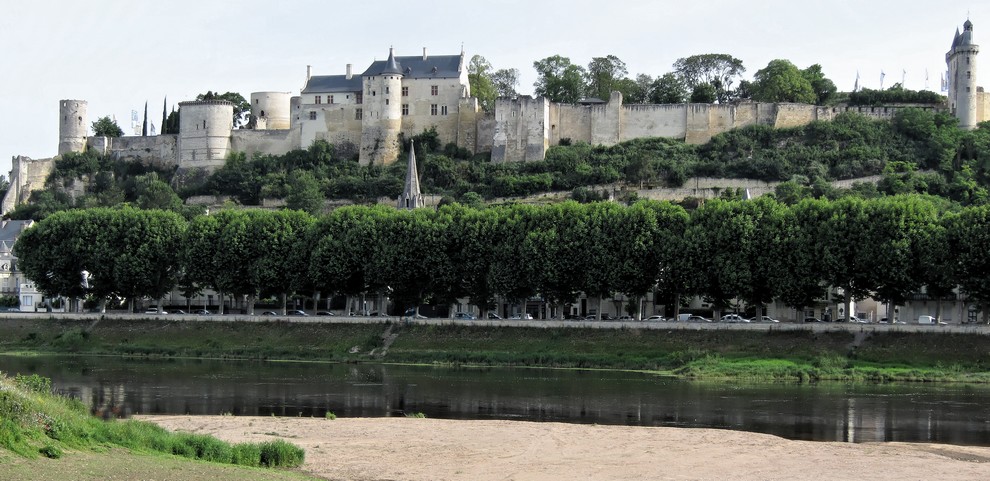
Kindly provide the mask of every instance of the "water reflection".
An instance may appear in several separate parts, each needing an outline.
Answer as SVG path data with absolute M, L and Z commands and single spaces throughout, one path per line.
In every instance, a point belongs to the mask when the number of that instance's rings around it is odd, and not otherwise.
M 191 360 L 150 361 L 109 358 L 17 358 L 0 356 L 0 371 L 49 376 L 60 391 L 84 401 L 99 416 L 128 416 L 134 414 L 215 414 L 323 417 L 328 410 L 342 417 L 398 416 L 421 412 L 432 418 L 465 419 L 510 419 L 622 425 L 706 427 L 769 433 L 793 439 L 859 442 L 884 441 L 932 442 L 990 446 L 990 409 L 982 401 L 990 391 L 983 386 L 914 384 L 910 385 L 823 385 L 696 383 L 636 373 L 526 369 L 450 368 L 345 364 L 234 362 Z

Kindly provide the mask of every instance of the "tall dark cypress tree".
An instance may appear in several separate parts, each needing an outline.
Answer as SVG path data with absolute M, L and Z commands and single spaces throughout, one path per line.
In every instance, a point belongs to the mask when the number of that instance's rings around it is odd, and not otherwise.
M 142 136 L 146 137 L 148 134 L 148 104 L 146 100 L 144 111 L 143 123 Z
M 163 114 L 160 130 L 159 128 L 161 134 L 165 134 L 169 132 L 167 132 L 167 95 L 163 101 Z

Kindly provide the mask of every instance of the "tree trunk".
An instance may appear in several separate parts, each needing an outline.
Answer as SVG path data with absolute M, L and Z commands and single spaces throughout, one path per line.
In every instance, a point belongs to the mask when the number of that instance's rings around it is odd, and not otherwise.
M 935 299 L 936 303 L 936 309 L 935 313 L 936 323 L 941 322 L 942 318 L 942 300 L 940 296 Z
M 225 314 L 224 313 L 224 295 L 223 291 L 218 291 L 218 313 L 221 315 Z
M 285 293 L 281 293 L 279 297 L 280 303 L 280 311 L 281 315 L 286 315 L 287 313 L 287 294 Z

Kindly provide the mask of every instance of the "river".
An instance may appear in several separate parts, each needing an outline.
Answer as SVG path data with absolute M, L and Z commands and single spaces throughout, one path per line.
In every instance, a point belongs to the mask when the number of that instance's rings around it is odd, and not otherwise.
M 926 442 L 990 446 L 990 386 L 955 384 L 807 384 L 787 383 L 691 382 L 643 373 L 607 371 L 510 368 L 479 368 L 285 362 L 259 362 L 196 360 L 131 360 L 112 357 L 0 356 L 0 370 L 8 374 L 37 374 L 51 378 L 57 391 L 81 400 L 97 415 L 125 417 L 135 414 L 229 414 L 243 416 L 323 416 L 330 410 L 339 417 L 382 417 L 422 413 L 431 418 L 466 419 L 506 419 L 623 425 L 701 427 L 768 433 L 798 440 L 864 442 L 885 441 Z

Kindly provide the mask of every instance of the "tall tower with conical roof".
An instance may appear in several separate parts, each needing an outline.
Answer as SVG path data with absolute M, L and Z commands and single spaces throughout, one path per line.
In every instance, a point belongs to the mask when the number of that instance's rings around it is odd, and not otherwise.
M 414 149 L 414 145 L 410 143 L 410 151 L 405 182 L 404 190 L 398 199 L 398 203 L 397 207 L 400 209 L 412 209 L 425 207 L 425 199 L 421 193 Z
M 362 130 L 359 163 L 363 165 L 374 164 L 390 164 L 397 160 L 400 149 L 399 140 L 402 121 L 402 99 L 401 94 L 403 74 L 402 68 L 390 47 L 388 59 L 379 71 L 366 72 L 363 79 L 363 104 L 361 111 Z
M 974 129 L 978 121 L 978 95 L 976 86 L 978 45 L 973 43 L 973 24 L 968 18 L 964 24 L 962 34 L 957 30 L 950 49 L 946 54 L 946 60 L 948 68 L 948 99 L 950 112 L 958 118 L 960 128 L 968 130 Z

